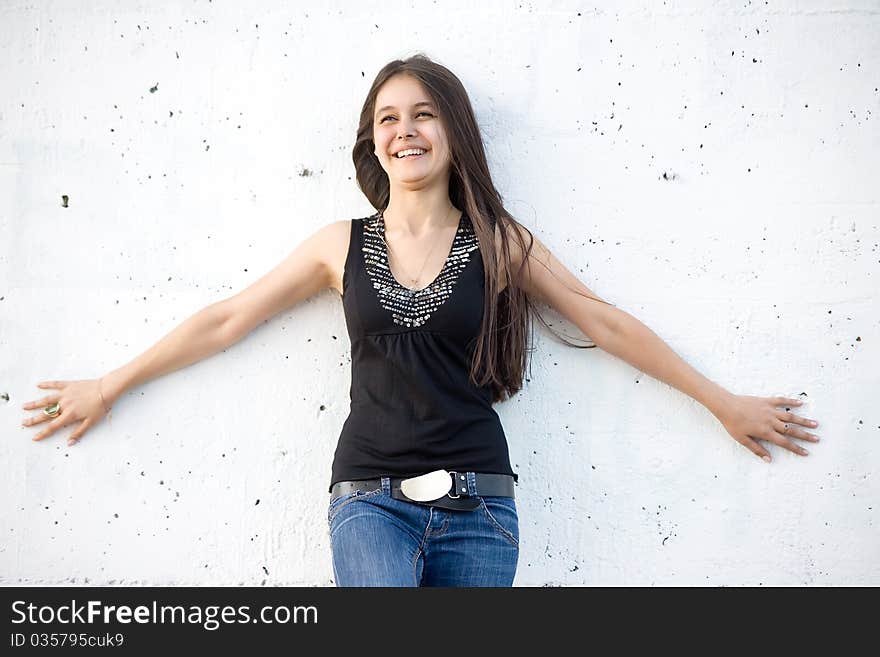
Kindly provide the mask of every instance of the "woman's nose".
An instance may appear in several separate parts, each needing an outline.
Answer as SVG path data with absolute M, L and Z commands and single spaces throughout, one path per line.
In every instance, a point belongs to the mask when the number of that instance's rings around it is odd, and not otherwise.
M 401 121 L 398 125 L 398 138 L 403 138 L 413 136 L 414 130 L 411 124 L 407 123 L 408 120 L 401 120 Z

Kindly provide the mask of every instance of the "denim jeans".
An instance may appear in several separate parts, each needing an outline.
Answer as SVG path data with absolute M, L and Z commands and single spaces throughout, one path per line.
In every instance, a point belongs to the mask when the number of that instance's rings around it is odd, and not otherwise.
M 338 498 L 329 503 L 328 518 L 335 584 L 342 587 L 381 586 L 391 587 L 414 586 L 512 586 L 519 552 L 518 518 L 514 498 L 499 496 L 481 496 L 479 507 L 473 511 L 445 509 L 392 498 L 390 477 L 381 477 L 381 487 L 371 491 L 354 491 Z M 468 480 L 469 492 L 474 491 L 473 474 Z

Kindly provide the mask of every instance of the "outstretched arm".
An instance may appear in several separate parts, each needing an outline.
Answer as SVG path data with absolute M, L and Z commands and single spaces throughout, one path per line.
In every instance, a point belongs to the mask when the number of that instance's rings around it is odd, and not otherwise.
M 662 381 L 695 399 L 712 412 L 734 439 L 768 462 L 770 454 L 757 440 L 767 440 L 801 455 L 807 455 L 807 451 L 790 439 L 795 438 L 816 442 L 819 438 L 797 426 L 815 427 L 819 424 L 777 406 L 799 406 L 802 401 L 780 397 L 761 397 L 733 394 L 701 374 L 682 359 L 653 331 L 633 316 L 604 302 L 573 274 L 535 237 L 528 264 L 524 271 L 523 288 L 533 298 L 545 301 L 592 339 L 599 348 L 618 357 L 656 379 Z M 525 244 L 529 244 L 529 236 L 524 235 Z
M 98 379 L 70 381 L 48 381 L 37 384 L 49 393 L 41 399 L 25 403 L 22 408 L 37 410 L 44 406 L 43 412 L 24 420 L 22 426 L 33 426 L 45 422 L 49 423 L 33 440 L 42 440 L 64 426 L 76 422 L 77 426 L 68 439 L 68 445 L 73 444 L 105 415 L 109 415 L 109 407 L 128 389 L 206 358 L 236 343 L 261 323 L 323 289 L 332 285 L 334 268 L 331 263 L 347 240 L 350 228 L 349 221 L 338 221 L 319 229 L 301 243 L 277 266 L 238 294 L 205 307 L 183 322 L 146 351 L 127 364 Z
M 801 400 L 779 397 L 762 397 L 735 395 L 708 379 L 679 357 L 661 338 L 636 318 L 621 310 L 614 308 L 613 317 L 615 324 L 599 347 L 655 378 L 666 383 L 697 400 L 713 413 L 735 440 L 769 462 L 770 454 L 756 439 L 765 439 L 804 457 L 807 451 L 790 439 L 796 438 L 817 442 L 819 437 L 795 426 L 816 427 L 817 423 L 794 414 L 787 409 L 781 410 L 778 406 L 800 406 Z

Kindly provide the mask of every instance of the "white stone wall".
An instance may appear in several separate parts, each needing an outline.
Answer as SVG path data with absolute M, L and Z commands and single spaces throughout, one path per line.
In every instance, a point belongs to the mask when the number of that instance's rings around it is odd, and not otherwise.
M 702 405 L 599 349 L 575 350 L 540 331 L 529 383 L 513 400 L 498 405 L 518 474 L 521 548 L 516 585 L 880 585 L 878 365 L 880 6 L 876 0 L 788 2 L 326 2 L 93 2 L 2 2 L 0 8 L 0 453 L 5 471 L 0 508 L 0 584 L 331 585 L 326 506 L 331 458 L 348 407 L 349 345 L 338 295 L 327 291 L 276 317 L 224 353 L 132 390 L 72 449 L 65 444 L 72 427 L 35 444 L 20 404 L 39 397 L 38 380 L 95 378 L 134 358 L 199 308 L 234 294 L 267 272 L 320 225 L 373 212 L 354 182 L 351 152 L 360 106 L 374 76 L 387 61 L 421 51 L 454 70 L 472 95 L 495 181 L 509 208 L 597 293 L 643 321 L 698 370 L 736 394 L 808 394 L 803 414 L 820 420 L 820 441 L 805 459 L 770 444 L 774 462 L 768 466 L 733 440 Z

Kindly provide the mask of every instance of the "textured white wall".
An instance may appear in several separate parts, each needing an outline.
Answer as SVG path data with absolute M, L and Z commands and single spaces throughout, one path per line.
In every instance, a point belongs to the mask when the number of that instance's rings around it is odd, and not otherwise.
M 339 2 L 304 9 L 296 3 L 152 2 L 6 2 L 0 9 L 0 395 L 3 464 L 0 584 L 332 584 L 326 508 L 330 461 L 348 406 L 349 348 L 339 297 L 328 291 L 275 318 L 226 352 L 133 390 L 115 404 L 112 425 L 105 420 L 72 449 L 65 445 L 72 426 L 39 444 L 28 440 L 37 430 L 20 428 L 22 402 L 40 397 L 36 381 L 96 377 L 131 360 L 196 310 L 241 290 L 277 264 L 300 240 L 325 223 L 373 211 L 356 187 L 350 155 L 360 106 L 373 76 L 390 60 L 422 50 L 456 72 L 472 96 L 498 186 L 510 208 L 598 293 L 642 320 L 697 369 L 733 392 L 760 395 L 806 393 L 822 439 L 805 459 L 772 445 L 769 467 L 731 439 L 710 413 L 688 397 L 598 349 L 574 350 L 541 333 L 528 385 L 514 400 L 496 406 L 507 431 L 519 485 L 521 552 L 516 585 L 880 585 L 878 358 L 880 6 L 876 0 L 785 2 L 551 2 Z

